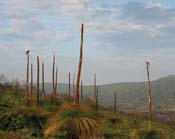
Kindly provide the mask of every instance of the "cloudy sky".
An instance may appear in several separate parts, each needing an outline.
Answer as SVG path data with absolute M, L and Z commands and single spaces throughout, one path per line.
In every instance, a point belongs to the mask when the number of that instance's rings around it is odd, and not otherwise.
M 56 52 L 56 61 L 59 71 L 59 82 L 67 82 L 68 78 L 68 71 L 72 74 L 76 74 L 79 55 L 80 33 L 81 22 L 85 24 L 84 57 L 82 72 L 82 80 L 87 84 L 93 83 L 93 77 L 94 73 L 97 73 L 97 80 L 99 84 L 111 83 L 115 82 L 138 81 L 146 80 L 146 74 L 145 61 L 150 61 L 151 65 L 151 78 L 154 79 L 171 74 L 175 74 L 175 0 L 134 0 L 136 1 L 128 0 L 0 0 L 0 72 L 6 75 L 10 78 L 19 78 L 21 81 L 25 79 L 26 58 L 25 51 L 29 49 L 31 50 L 30 57 L 30 63 L 34 63 L 34 70 L 36 70 L 36 56 L 38 55 L 45 63 L 46 81 L 51 82 L 51 76 L 53 53 Z

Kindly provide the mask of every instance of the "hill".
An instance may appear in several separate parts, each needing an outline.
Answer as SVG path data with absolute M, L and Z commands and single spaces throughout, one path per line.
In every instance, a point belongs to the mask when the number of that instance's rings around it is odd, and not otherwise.
M 147 107 L 147 82 L 125 82 L 123 83 L 117 83 L 102 85 L 99 86 L 99 103 L 100 103 L 104 106 L 109 107 L 113 105 L 114 96 L 114 92 L 118 93 L 117 94 L 117 103 L 119 108 L 138 108 L 142 109 Z M 175 75 L 171 75 L 167 76 L 151 82 L 153 104 L 154 108 L 174 108 L 175 106 Z M 93 86 L 89 85 L 91 86 L 84 86 L 83 88 L 84 96 L 93 96 Z M 66 84 L 59 84 L 58 87 L 58 93 L 66 93 L 68 89 L 68 85 Z M 46 83 L 46 91 L 49 95 L 52 89 L 52 85 L 50 83 Z M 73 94 L 73 88 L 71 84 L 71 94 Z

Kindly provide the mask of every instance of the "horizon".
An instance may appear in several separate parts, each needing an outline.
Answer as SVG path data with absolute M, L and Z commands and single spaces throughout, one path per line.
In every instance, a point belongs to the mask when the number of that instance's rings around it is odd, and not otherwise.
M 146 80 L 146 68 L 145 61 L 149 61 L 151 64 L 151 80 L 153 80 L 166 76 L 175 74 L 175 65 L 171 63 L 175 60 L 175 40 L 174 36 L 175 22 L 175 2 L 168 0 L 144 0 L 141 2 L 138 0 L 123 0 L 115 1 L 111 0 L 107 1 L 103 0 L 71 0 L 73 1 L 55 0 L 51 1 L 47 0 L 43 2 L 39 1 L 16 0 L 0 1 L 0 17 L 1 21 L 0 26 L 0 61 L 1 69 L 0 73 L 5 75 L 9 78 L 17 78 L 20 80 L 25 80 L 26 60 L 25 51 L 29 49 L 31 51 L 30 58 L 30 63 L 34 63 L 34 75 L 36 75 L 36 56 L 38 55 L 45 63 L 45 76 L 46 82 L 51 82 L 51 76 L 53 53 L 56 52 L 56 64 L 58 67 L 59 82 L 67 82 L 68 78 L 68 73 L 71 72 L 71 77 L 77 73 L 78 60 L 79 56 L 80 34 L 80 27 L 81 23 L 85 23 L 84 51 L 82 73 L 82 79 L 85 85 L 93 83 L 94 74 L 97 73 L 97 84 L 107 84 L 123 82 L 138 82 Z

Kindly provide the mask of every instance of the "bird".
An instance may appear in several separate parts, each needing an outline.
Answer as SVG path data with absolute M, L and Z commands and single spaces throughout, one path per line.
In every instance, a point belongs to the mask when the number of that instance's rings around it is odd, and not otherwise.
M 150 66 L 150 63 L 148 61 L 144 62 L 148 65 L 146 66 Z
M 29 54 L 30 50 L 27 50 L 26 53 L 26 55 Z

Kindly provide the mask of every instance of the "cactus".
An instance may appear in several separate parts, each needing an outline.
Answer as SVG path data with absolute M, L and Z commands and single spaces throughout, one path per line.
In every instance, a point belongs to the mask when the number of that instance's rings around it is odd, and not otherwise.
M 80 55 L 79 60 L 78 71 L 76 84 L 75 93 L 76 93 L 74 101 L 76 102 L 74 102 L 75 106 L 79 108 L 79 87 L 81 75 L 82 64 L 83 58 L 83 36 L 84 30 L 84 26 L 82 23 L 81 29 L 81 33 L 80 48 Z
M 150 76 L 149 71 L 150 63 L 148 62 L 146 62 L 147 73 L 148 85 L 148 105 L 149 103 L 148 109 L 149 113 L 148 117 L 149 121 L 149 133 L 151 131 L 151 127 L 152 113 L 152 103 L 151 90 Z
M 39 70 L 40 70 L 39 67 L 39 56 L 37 56 L 37 79 L 36 92 L 37 105 L 37 109 L 39 113 L 39 73 L 40 75 Z
M 28 50 L 26 51 L 27 59 L 27 67 L 26 71 L 27 69 L 26 74 L 26 106 L 28 107 L 29 102 L 28 98 L 29 88 L 28 81 L 29 83 L 29 54 L 30 50 Z

